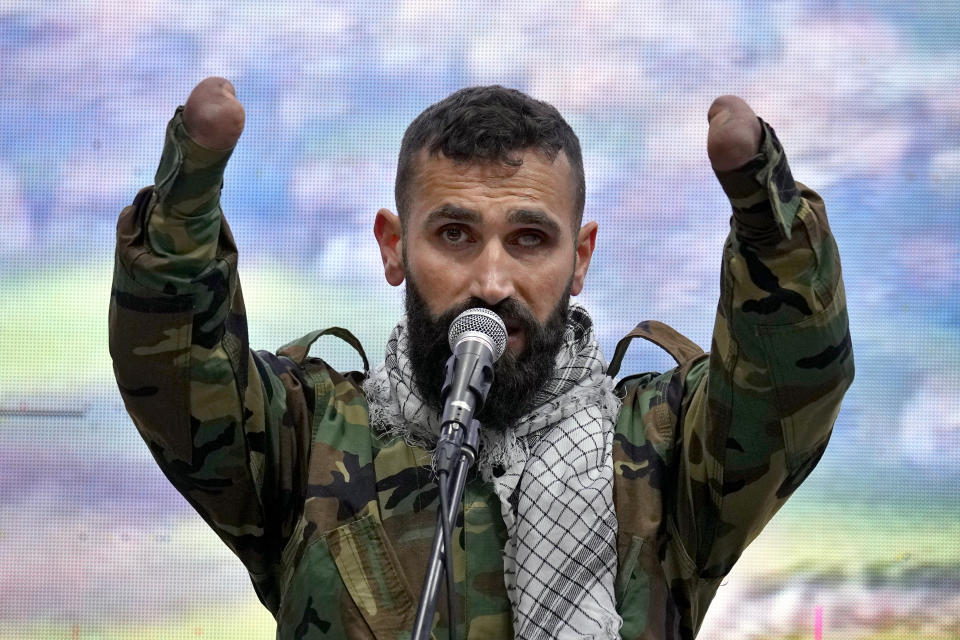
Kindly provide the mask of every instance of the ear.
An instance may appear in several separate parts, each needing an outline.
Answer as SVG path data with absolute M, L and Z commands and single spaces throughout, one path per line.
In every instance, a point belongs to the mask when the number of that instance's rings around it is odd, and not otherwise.
M 374 234 L 379 245 L 384 268 L 385 277 L 388 283 L 393 286 L 399 286 L 404 280 L 404 269 L 402 255 L 402 227 L 399 217 L 386 209 L 381 209 L 377 212 L 374 224 Z
M 576 250 L 574 271 L 570 289 L 571 295 L 577 295 L 582 291 L 584 282 L 595 246 L 598 225 L 595 221 L 591 221 L 579 229 L 575 250 Z

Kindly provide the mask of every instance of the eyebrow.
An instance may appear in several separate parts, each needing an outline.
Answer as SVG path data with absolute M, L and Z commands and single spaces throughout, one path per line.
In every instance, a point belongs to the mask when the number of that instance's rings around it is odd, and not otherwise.
M 424 222 L 424 226 L 429 226 L 441 221 L 453 221 L 477 224 L 482 224 L 482 217 L 477 211 L 451 204 L 445 204 L 440 207 L 430 212 Z
M 428 214 L 424 224 L 428 226 L 443 221 L 450 221 L 461 222 L 478 225 L 482 225 L 483 221 L 482 217 L 477 211 L 451 204 L 445 204 Z M 539 209 L 519 209 L 510 212 L 507 217 L 507 222 L 512 224 L 541 226 L 552 234 L 558 234 L 562 231 L 560 225 L 544 211 Z
M 511 224 L 525 224 L 541 226 L 552 234 L 559 235 L 561 231 L 560 225 L 544 211 L 537 209 L 532 210 L 524 209 L 509 212 L 507 219 Z

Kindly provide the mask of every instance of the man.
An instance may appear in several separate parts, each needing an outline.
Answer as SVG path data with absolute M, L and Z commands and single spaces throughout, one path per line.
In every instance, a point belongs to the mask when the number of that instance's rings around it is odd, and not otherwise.
M 401 147 L 396 186 L 397 215 L 382 208 L 373 222 L 388 283 L 406 283 L 406 314 L 389 339 L 385 364 L 368 374 L 337 372 L 307 353 L 318 331 L 271 354 L 249 350 L 233 239 L 218 206 L 224 166 L 245 125 L 243 110 L 227 80 L 209 77 L 198 85 L 170 123 L 155 186 L 144 189 L 121 215 L 110 322 L 116 377 L 128 410 L 165 474 L 246 565 L 260 599 L 276 617 L 278 638 L 399 638 L 410 632 L 436 515 L 437 489 L 431 469 L 448 323 L 460 310 L 481 305 L 501 314 L 510 335 L 488 401 L 479 415 L 484 427 L 477 472 L 468 481 L 454 539 L 458 638 L 693 638 L 720 582 L 746 546 L 818 462 L 854 370 L 838 256 L 819 196 L 794 183 L 775 133 L 736 96 L 719 97 L 709 109 L 708 156 L 733 207 L 732 231 L 725 246 L 720 302 L 710 356 L 665 326 L 643 322 L 632 334 L 664 345 L 679 362 L 674 371 L 626 377 L 615 390 L 611 381 L 629 337 L 620 344 L 609 369 L 600 354 L 586 309 L 567 300 L 581 291 L 596 241 L 597 223 L 581 224 L 585 190 L 579 142 L 555 108 L 499 86 L 465 89 L 430 107 L 409 126 Z M 434 637 L 445 635 L 450 624 L 442 598 Z

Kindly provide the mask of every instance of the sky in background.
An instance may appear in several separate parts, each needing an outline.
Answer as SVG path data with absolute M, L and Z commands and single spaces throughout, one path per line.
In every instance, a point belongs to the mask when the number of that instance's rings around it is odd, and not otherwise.
M 710 343 L 729 208 L 705 158 L 706 108 L 721 93 L 740 94 L 778 131 L 796 177 L 823 195 L 842 256 L 857 372 L 822 464 L 745 556 L 717 597 L 701 638 L 813 638 L 819 609 L 826 638 L 960 638 L 960 247 L 960 2 L 425 2 L 0 2 L 0 638 L 135 637 L 269 638 L 273 631 L 241 568 L 158 472 L 122 408 L 112 378 L 105 337 L 114 226 L 118 211 L 153 180 L 167 121 L 195 84 L 208 74 L 229 77 L 246 109 L 246 129 L 226 172 L 223 205 L 239 245 L 252 345 L 270 350 L 315 328 L 344 324 L 356 332 L 375 362 L 402 307 L 402 292 L 386 284 L 371 229 L 374 212 L 391 207 L 396 156 L 404 127 L 425 107 L 463 86 L 498 82 L 557 105 L 581 138 L 587 178 L 586 219 L 599 221 L 597 248 L 581 301 L 592 311 L 608 356 L 619 337 L 645 318 L 665 321 L 707 348 Z M 652 347 L 635 346 L 624 365 L 624 373 L 667 368 L 670 361 Z M 316 349 L 339 367 L 357 368 L 356 358 L 332 340 Z

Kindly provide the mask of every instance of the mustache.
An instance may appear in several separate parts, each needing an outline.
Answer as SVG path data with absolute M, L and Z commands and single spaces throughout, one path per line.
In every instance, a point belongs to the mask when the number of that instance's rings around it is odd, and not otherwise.
M 484 308 L 497 314 L 509 328 L 521 328 L 528 331 L 541 325 L 530 308 L 515 298 L 506 298 L 492 305 L 479 298 L 472 297 L 443 313 L 440 317 L 435 319 L 437 323 L 448 327 L 453 320 L 463 312 L 473 308 Z

